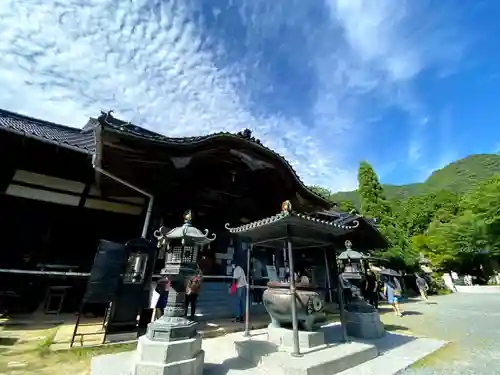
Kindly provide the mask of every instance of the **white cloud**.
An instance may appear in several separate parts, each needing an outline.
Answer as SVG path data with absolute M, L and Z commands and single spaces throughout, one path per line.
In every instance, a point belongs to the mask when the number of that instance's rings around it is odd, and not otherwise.
M 421 36 L 428 33 L 414 34 L 408 25 L 414 16 L 408 2 L 345 0 L 329 1 L 330 21 L 319 24 L 303 22 L 314 5 L 307 1 L 278 0 L 274 2 L 259 0 L 217 2 L 211 12 L 217 20 L 227 16 L 227 8 L 238 3 L 241 26 L 245 28 L 236 44 L 244 46 L 239 57 L 223 64 L 217 62 L 232 52 L 214 33 L 207 33 L 200 19 L 199 2 L 183 0 L 171 1 L 65 0 L 3 0 L 0 4 L 0 24 L 2 31 L 0 42 L 0 107 L 72 126 L 83 126 L 88 116 L 96 116 L 101 109 L 113 109 L 122 118 L 171 136 L 197 135 L 222 130 L 237 132 L 248 126 L 267 145 L 286 157 L 307 184 L 317 184 L 336 190 L 352 189 L 356 184 L 357 153 L 353 147 L 363 134 L 363 127 L 374 114 L 367 106 L 366 99 L 383 95 L 385 102 L 409 109 L 419 107 L 409 92 L 403 96 L 404 84 L 414 78 L 428 63 L 428 52 Z M 252 92 L 274 92 L 279 89 L 270 77 L 275 73 L 265 66 L 259 47 L 265 39 L 280 38 L 284 29 L 292 29 L 300 38 L 301 45 L 292 38 L 274 46 L 300 57 L 301 49 L 310 44 L 307 67 L 313 73 L 315 100 L 304 105 L 309 117 L 292 116 L 285 113 L 256 110 Z
M 430 4 L 426 1 L 358 0 L 333 0 L 329 2 L 333 13 L 343 26 L 346 38 L 349 42 L 352 52 L 362 61 L 373 68 L 374 76 L 378 78 L 378 92 L 384 94 L 387 100 L 408 114 L 408 130 L 409 136 L 407 156 L 410 163 L 420 164 L 425 134 L 429 120 L 426 106 L 415 94 L 412 86 L 415 80 L 424 69 L 437 68 L 439 77 L 450 73 L 462 57 L 465 40 L 457 41 L 457 32 L 447 18 L 453 18 L 453 12 L 446 8 L 446 15 L 442 14 L 440 8 L 433 4 L 433 8 L 429 8 Z M 444 160 L 448 157 L 443 155 Z

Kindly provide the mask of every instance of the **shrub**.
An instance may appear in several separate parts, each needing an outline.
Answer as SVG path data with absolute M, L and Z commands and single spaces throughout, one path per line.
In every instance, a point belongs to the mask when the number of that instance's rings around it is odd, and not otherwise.
M 429 288 L 428 293 L 428 294 L 432 294 L 441 295 L 452 293 L 451 292 L 446 285 L 444 281 L 438 274 L 435 273 L 429 278 L 428 283 Z

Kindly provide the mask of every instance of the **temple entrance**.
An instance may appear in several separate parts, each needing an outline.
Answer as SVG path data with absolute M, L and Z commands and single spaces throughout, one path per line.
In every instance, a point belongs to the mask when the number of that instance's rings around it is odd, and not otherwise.
M 229 234 L 225 228 L 226 223 L 241 225 L 273 214 L 278 211 L 283 201 L 294 194 L 286 180 L 272 164 L 260 161 L 233 149 L 224 149 L 198 153 L 191 157 L 187 166 L 173 175 L 170 184 L 175 185 L 174 194 L 167 196 L 160 196 L 157 202 L 157 213 L 167 227 L 174 227 L 178 224 L 183 212 L 187 209 L 192 210 L 194 224 L 201 229 L 207 229 L 217 234 L 217 239 L 200 254 L 200 266 L 204 274 L 221 276 L 230 273 L 228 267 L 233 261 L 241 265 L 245 262 L 240 241 Z
M 207 276 L 228 276 L 231 262 L 244 263 L 240 241 L 225 231 L 225 224 L 239 225 L 251 222 L 277 213 L 283 201 L 289 200 L 302 212 L 312 212 L 330 207 L 331 203 L 314 194 L 300 181 L 290 165 L 280 156 L 264 146 L 246 130 L 238 134 L 222 133 L 201 137 L 183 139 L 162 137 L 114 118 L 109 114 L 104 114 L 97 120 L 101 122 L 100 139 L 101 148 L 97 150 L 94 162 L 97 168 L 150 194 L 155 201 L 149 225 L 149 235 L 160 226 L 171 228 L 178 226 L 185 210 L 190 209 L 193 214 L 193 224 L 198 228 L 207 229 L 216 234 L 217 238 L 201 256 L 200 265 Z M 108 190 L 106 180 L 99 185 L 104 191 Z M 157 273 L 162 267 L 161 260 L 155 267 Z

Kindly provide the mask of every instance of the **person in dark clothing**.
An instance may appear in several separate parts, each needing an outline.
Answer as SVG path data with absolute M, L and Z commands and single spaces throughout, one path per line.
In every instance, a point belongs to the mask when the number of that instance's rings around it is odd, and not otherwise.
M 189 279 L 186 285 L 185 308 L 184 315 L 187 316 L 189 307 L 190 307 L 190 318 L 193 319 L 195 318 L 196 306 L 197 300 L 201 286 L 201 278 L 202 280 L 201 272 Z
M 263 301 L 263 293 L 265 288 L 260 288 L 268 283 L 263 278 L 263 266 L 261 261 L 257 258 L 253 258 L 252 261 L 251 278 L 251 282 L 253 287 L 252 290 L 253 302 L 260 305 Z
M 371 305 L 376 308 L 378 308 L 378 283 L 376 277 L 370 269 L 367 273 L 364 288 L 364 292 L 365 300 Z
M 343 277 L 343 275 L 339 275 L 339 282 L 340 286 L 342 289 L 344 302 L 346 306 L 350 304 L 351 303 L 353 298 L 352 291 L 352 287 L 350 282 Z
M 155 307 L 155 317 L 158 318 L 162 316 L 167 305 L 168 298 L 170 287 L 170 280 L 166 276 L 157 281 L 157 286 L 156 284 L 155 290 L 159 295 L 159 297 Z
M 427 292 L 429 288 L 427 283 L 425 279 L 419 276 L 418 273 L 415 273 L 416 281 L 416 285 L 423 300 L 427 303 L 429 303 L 428 297 L 427 296 Z

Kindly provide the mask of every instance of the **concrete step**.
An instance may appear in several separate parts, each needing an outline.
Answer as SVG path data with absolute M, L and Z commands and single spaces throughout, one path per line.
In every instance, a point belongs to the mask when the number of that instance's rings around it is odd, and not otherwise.
M 260 335 L 254 334 L 250 339 L 242 339 L 241 336 L 234 336 L 235 347 L 239 357 L 246 360 L 255 365 L 258 369 L 274 375 L 286 375 L 290 374 L 301 375 L 316 375 L 335 374 L 374 359 L 378 356 L 378 350 L 375 345 L 358 342 L 352 342 L 347 344 L 327 346 L 311 349 L 301 349 L 302 357 L 293 357 L 288 352 L 281 350 L 267 340 L 267 332 Z
M 230 318 L 235 316 L 236 304 L 236 297 L 229 294 L 229 283 L 211 282 L 204 282 L 198 298 L 196 315 L 200 320 L 224 318 Z M 265 313 L 265 309 L 263 305 L 251 305 L 251 313 L 254 314 Z
M 234 317 L 236 310 L 234 302 L 230 304 L 220 304 L 220 305 L 212 303 L 208 305 L 201 305 L 197 306 L 196 315 L 199 320 L 215 319 L 230 318 Z M 259 314 L 265 314 L 266 312 L 264 305 L 250 305 L 250 312 L 252 315 Z

